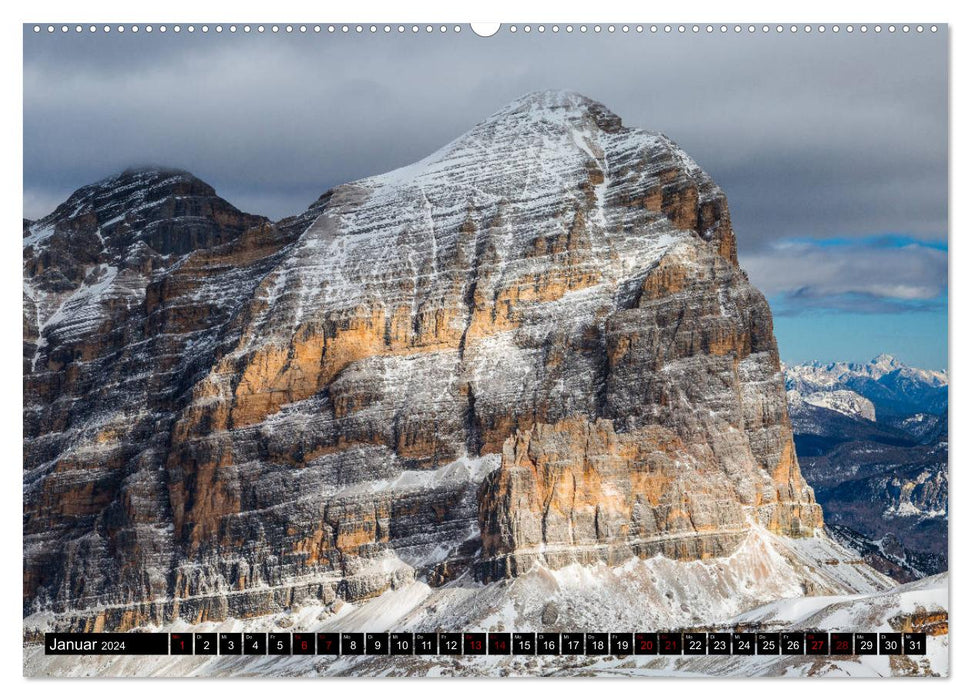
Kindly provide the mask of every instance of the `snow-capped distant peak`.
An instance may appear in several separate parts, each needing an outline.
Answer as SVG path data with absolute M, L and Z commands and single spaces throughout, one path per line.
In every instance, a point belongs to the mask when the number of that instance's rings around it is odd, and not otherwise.
M 904 366 L 895 358 L 891 354 L 883 353 L 876 357 L 867 365 L 868 373 L 875 378 L 879 378 Z
M 869 410 L 859 400 L 866 401 L 879 415 L 904 416 L 916 413 L 942 414 L 947 408 L 948 372 L 909 367 L 891 355 L 884 353 L 865 364 L 836 362 L 825 365 L 815 362 L 783 366 L 787 390 L 797 393 L 802 401 L 852 415 L 862 408 L 865 417 Z M 833 397 L 822 396 L 828 393 Z

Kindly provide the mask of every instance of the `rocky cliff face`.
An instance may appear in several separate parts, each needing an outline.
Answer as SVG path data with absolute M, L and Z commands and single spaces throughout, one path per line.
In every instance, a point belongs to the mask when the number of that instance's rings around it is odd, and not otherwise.
M 180 616 L 190 621 L 259 615 L 302 602 L 367 599 L 416 576 L 437 586 L 469 574 L 483 580 L 517 576 L 537 564 L 555 569 L 571 562 L 616 564 L 633 556 L 702 559 L 731 554 L 754 526 L 792 537 L 814 534 L 822 514 L 797 466 L 769 308 L 738 266 L 725 196 L 685 153 L 661 134 L 628 128 L 604 107 L 575 93 L 534 93 L 510 105 L 414 166 L 334 188 L 300 216 L 274 224 L 237 211 L 188 173 L 137 170 L 80 190 L 49 217 L 24 226 L 25 613 L 50 609 L 63 627 L 124 629 Z

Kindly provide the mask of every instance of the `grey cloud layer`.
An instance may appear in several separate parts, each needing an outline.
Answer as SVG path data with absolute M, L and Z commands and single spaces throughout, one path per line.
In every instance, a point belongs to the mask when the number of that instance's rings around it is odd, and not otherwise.
M 772 245 L 788 237 L 861 237 L 893 231 L 928 239 L 944 239 L 947 225 L 947 35 L 679 35 L 504 35 L 485 40 L 471 35 L 214 35 L 35 35 L 25 32 L 24 128 L 26 216 L 45 214 L 77 187 L 134 164 L 164 164 L 190 169 L 240 208 L 277 218 L 301 211 L 328 187 L 418 160 L 526 91 L 549 88 L 574 89 L 601 101 L 631 125 L 660 130 L 678 142 L 727 190 L 744 263 L 767 293 L 876 294 L 905 300 L 933 293 L 945 254 L 884 252 L 865 261 L 841 260 L 830 251 L 790 252 Z M 893 270 L 893 281 L 881 283 L 866 271 Z
M 915 244 L 891 247 L 862 241 L 858 244 L 829 247 L 819 247 L 809 242 L 789 242 L 773 244 L 755 253 L 742 256 L 741 262 L 762 291 L 769 297 L 785 296 L 776 306 L 777 311 L 791 313 L 803 309 L 854 310 L 858 312 L 898 312 L 940 308 L 947 293 L 947 251 Z

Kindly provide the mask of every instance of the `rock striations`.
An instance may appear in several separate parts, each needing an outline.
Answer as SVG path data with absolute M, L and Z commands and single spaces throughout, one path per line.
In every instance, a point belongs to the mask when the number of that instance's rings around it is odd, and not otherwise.
M 276 224 L 238 211 L 188 173 L 150 169 L 128 172 L 80 190 L 44 220 L 24 223 L 24 612 L 54 614 L 60 629 L 127 629 L 144 624 L 257 616 L 302 603 L 368 599 L 417 577 L 437 587 L 466 576 L 486 582 L 520 575 L 536 565 L 619 564 L 633 557 L 696 560 L 730 555 L 754 527 L 790 537 L 813 535 L 822 524 L 822 514 L 797 465 L 769 307 L 739 267 L 725 195 L 681 149 L 661 134 L 629 128 L 600 104 L 574 93 L 542 92 L 517 100 L 428 158 L 402 169 L 334 188 L 302 215 Z

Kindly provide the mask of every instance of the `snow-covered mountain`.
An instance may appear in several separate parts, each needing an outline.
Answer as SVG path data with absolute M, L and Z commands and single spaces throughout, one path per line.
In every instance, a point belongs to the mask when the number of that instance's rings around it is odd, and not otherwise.
M 946 372 L 908 367 L 885 353 L 866 364 L 816 363 L 784 366 L 789 408 L 797 452 L 806 477 L 824 508 L 830 530 L 842 543 L 859 550 L 868 562 L 903 581 L 947 569 L 947 510 L 948 474 L 947 405 L 948 378 Z
M 328 190 L 302 214 L 277 222 L 240 212 L 186 172 L 157 169 L 129 171 L 80 189 L 48 217 L 24 224 L 24 630 L 29 645 L 44 631 L 210 628 L 246 619 L 343 629 L 577 629 L 720 624 L 759 606 L 803 595 L 858 596 L 884 593 L 894 583 L 830 538 L 796 456 L 769 305 L 739 266 L 726 196 L 678 145 L 660 133 L 626 126 L 604 106 L 577 93 L 548 91 L 523 96 L 414 165 Z M 201 673 L 315 673 L 321 660 L 223 659 L 187 669 Z M 28 649 L 28 671 L 79 674 L 100 661 L 39 659 Z M 868 407 L 847 395 L 811 399 L 851 413 Z M 164 666 L 122 664 L 123 673 L 176 673 L 181 659 Z M 371 673 L 342 660 L 327 673 Z M 491 673 L 489 665 L 463 658 L 464 672 Z M 805 404 L 849 421 L 842 411 Z
M 947 401 L 948 375 L 946 370 L 933 370 L 916 368 L 905 365 L 889 354 L 881 354 L 866 364 L 838 362 L 824 364 L 817 362 L 784 365 L 787 390 L 795 390 L 803 397 L 824 392 L 852 391 L 870 401 L 882 419 L 889 419 L 921 412 L 940 414 L 946 411 Z
M 819 391 L 803 394 L 794 389 L 789 389 L 787 395 L 790 412 L 804 410 L 802 404 L 830 410 L 850 417 L 861 418 L 872 422 L 876 420 L 875 408 L 871 401 L 853 391 L 842 389 Z

